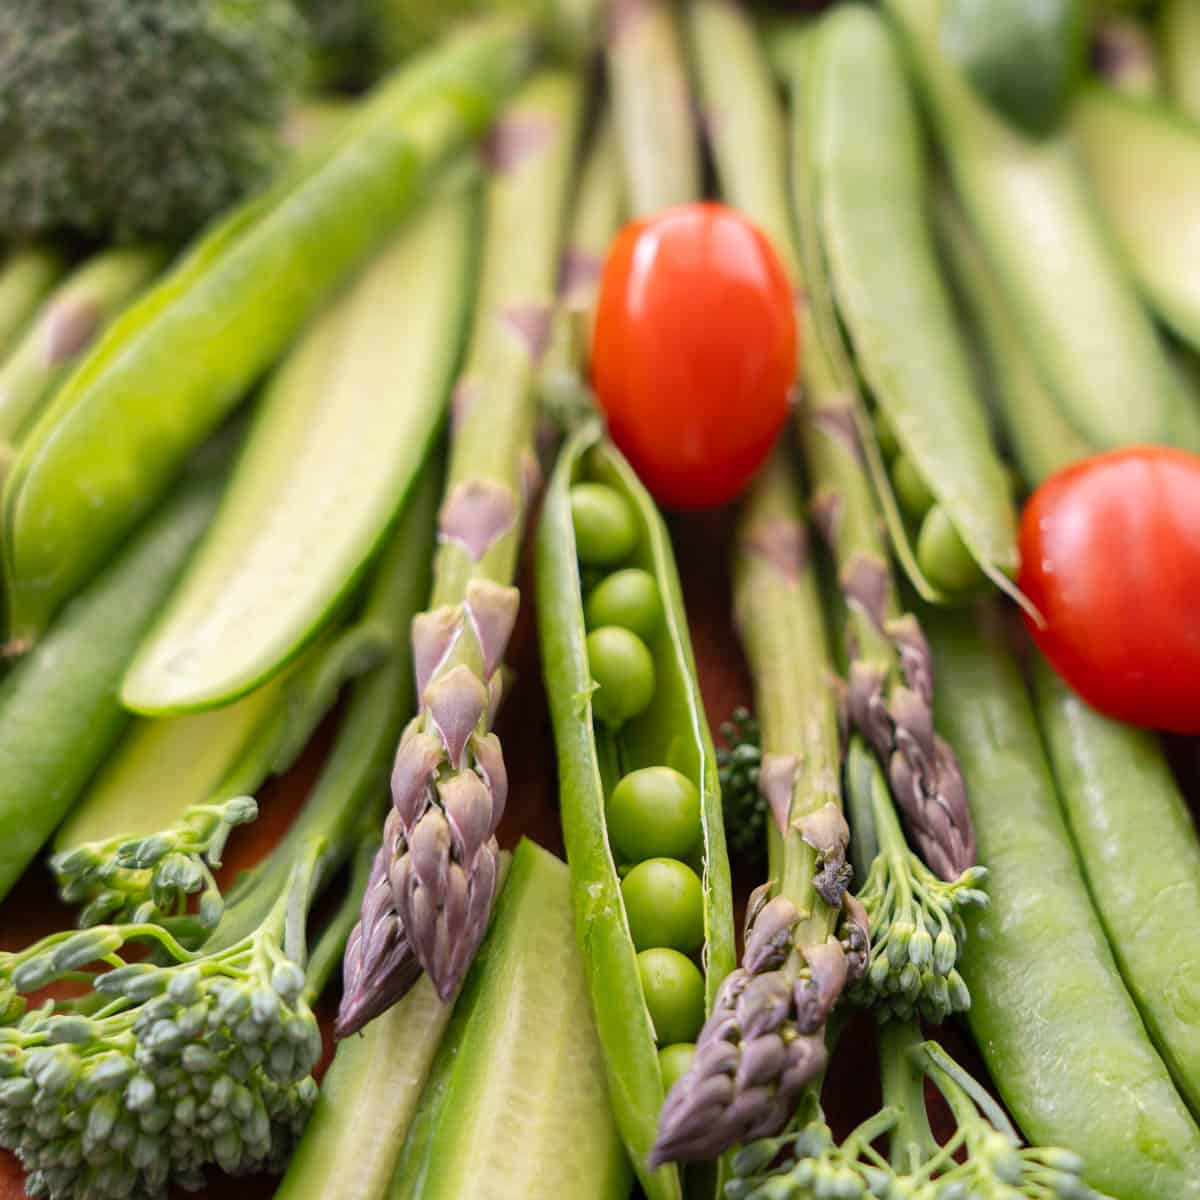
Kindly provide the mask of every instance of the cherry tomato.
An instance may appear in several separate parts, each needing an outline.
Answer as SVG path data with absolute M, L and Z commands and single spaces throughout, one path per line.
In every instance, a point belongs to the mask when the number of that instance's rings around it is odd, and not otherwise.
M 655 497 L 670 508 L 693 509 L 713 507 L 733 499 L 756 473 L 784 425 L 797 365 L 797 332 L 793 296 L 786 270 L 763 235 L 735 211 L 716 203 L 695 203 L 672 208 L 624 227 L 611 246 L 601 278 L 592 357 L 593 384 L 613 438 Z
M 1135 447 L 1092 457 L 1051 476 L 1030 496 L 1020 527 L 1021 588 L 1046 618 L 1045 629 L 1026 619 L 1033 637 L 1059 674 L 1094 708 L 1133 724 L 1179 732 L 1200 733 L 1200 455 L 1159 447 Z

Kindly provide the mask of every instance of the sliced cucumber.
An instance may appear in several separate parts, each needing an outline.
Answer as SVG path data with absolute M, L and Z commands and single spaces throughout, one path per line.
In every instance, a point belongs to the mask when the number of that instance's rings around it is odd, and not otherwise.
M 477 205 L 474 190 L 460 187 L 451 195 L 441 194 L 424 215 L 400 233 L 341 300 L 325 312 L 275 377 L 260 407 L 219 516 L 187 574 L 125 677 L 121 699 L 135 711 L 159 715 L 221 706 L 253 689 L 291 659 L 320 629 L 366 568 L 416 479 L 444 415 L 471 295 Z
M 1138 100 L 1097 85 L 1087 88 L 1075 108 L 1073 123 L 1094 188 L 1132 273 L 1148 302 L 1179 336 L 1200 348 L 1200 176 L 1200 127 L 1152 100 Z
M 600 1046 L 594 1026 L 581 957 L 575 939 L 567 866 L 552 855 L 524 839 L 517 848 L 491 931 L 469 975 L 416 1115 L 391 1190 L 392 1200 L 455 1200 L 485 1196 L 490 1200 L 603 1200 L 628 1196 L 631 1174 L 609 1103 Z

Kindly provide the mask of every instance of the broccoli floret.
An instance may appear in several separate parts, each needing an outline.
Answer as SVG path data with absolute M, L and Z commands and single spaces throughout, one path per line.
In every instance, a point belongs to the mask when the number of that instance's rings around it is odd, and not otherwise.
M 303 71 L 308 46 L 306 24 L 288 0 L 6 0 L 0 6 L 0 233 L 14 239 L 63 231 L 93 237 L 182 239 L 266 179 L 281 152 L 275 131 Z
M 758 724 L 748 710 L 739 707 L 720 728 L 720 735 L 726 746 L 718 749 L 717 754 L 726 836 L 734 853 L 748 862 L 760 862 L 766 858 L 766 827 L 768 804 L 757 786 L 761 761 L 761 742 Z

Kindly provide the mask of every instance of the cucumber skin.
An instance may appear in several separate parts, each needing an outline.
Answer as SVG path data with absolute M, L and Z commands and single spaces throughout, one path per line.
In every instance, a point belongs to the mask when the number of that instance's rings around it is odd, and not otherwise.
M 567 866 L 526 838 L 518 845 L 488 936 L 466 980 L 409 1133 L 390 1193 L 391 1200 L 461 1200 L 465 1195 L 514 1200 L 517 1193 L 503 1190 L 503 1180 L 461 1178 L 466 1149 L 480 1133 L 472 1098 L 490 1074 L 508 1068 L 504 1056 L 511 1048 L 509 1018 L 520 1015 L 520 1006 L 502 1004 L 517 972 L 539 970 L 536 954 L 522 953 L 522 942 L 532 943 L 537 925 L 556 924 L 568 962 L 577 1037 L 591 1039 L 589 1079 L 575 1074 L 571 1095 L 576 1100 L 589 1085 L 593 1095 L 592 1111 L 571 1117 L 583 1129 L 596 1131 L 588 1138 L 574 1138 L 565 1126 L 555 1136 L 561 1145 L 572 1145 L 570 1200 L 626 1200 L 633 1176 L 607 1098 L 601 1051 L 593 1024 L 582 961 L 575 943 Z M 541 1170 L 535 1186 L 520 1192 L 521 1200 L 562 1200 L 561 1185 Z
M 157 511 L 116 560 L 64 609 L 56 622 L 0 684 L 0 855 L 0 900 L 7 893 L 53 831 L 130 720 L 118 701 L 118 688 L 126 665 L 216 509 L 224 473 L 189 480 Z
M 1200 1131 L 1188 1113 L 1127 992 L 1091 901 L 1065 824 L 1026 688 L 996 629 L 980 634 L 978 615 L 925 611 L 922 618 L 938 667 L 935 722 L 958 751 L 966 779 L 982 862 L 988 868 L 991 905 L 971 918 L 961 971 L 973 997 L 968 1023 L 1003 1099 L 1030 1143 L 1067 1147 L 1085 1159 L 1085 1182 L 1107 1195 L 1127 1200 L 1198 1200 L 1200 1196 Z

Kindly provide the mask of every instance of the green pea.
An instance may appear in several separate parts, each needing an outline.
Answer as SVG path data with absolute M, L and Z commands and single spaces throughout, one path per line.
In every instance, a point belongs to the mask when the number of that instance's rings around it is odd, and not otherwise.
M 899 504 L 906 516 L 915 521 L 920 521 L 935 503 L 936 499 L 927 482 L 909 457 L 901 454 L 894 459 L 891 466 L 891 476 L 894 493 Z
M 695 963 L 680 952 L 669 948 L 655 948 L 640 952 L 637 959 L 644 996 L 659 1045 L 691 1041 L 698 1035 L 704 1020 L 704 980 Z
M 588 629 L 608 625 L 626 627 L 647 641 L 654 637 L 662 626 L 663 618 L 662 602 L 657 583 L 649 572 L 639 568 L 627 568 L 613 573 L 599 583 L 587 598 L 584 611 Z
M 939 589 L 949 593 L 963 593 L 977 588 L 984 579 L 982 572 L 941 504 L 936 504 L 927 513 L 921 525 L 917 541 L 917 559 L 929 582 Z
M 590 566 L 613 566 L 631 554 L 636 545 L 638 533 L 632 508 L 615 489 L 603 484 L 581 483 L 571 487 L 570 499 L 577 555 L 581 563 Z
M 638 862 L 653 858 L 687 859 L 701 840 L 701 808 L 698 788 L 685 776 L 670 767 L 654 766 L 634 771 L 623 777 L 613 789 L 607 808 L 607 824 L 610 841 L 619 861 Z
M 665 1046 L 659 1051 L 659 1063 L 662 1076 L 664 1092 L 669 1092 L 674 1085 L 689 1069 L 695 1056 L 696 1048 L 695 1043 L 676 1043 Z
M 686 954 L 694 953 L 703 944 L 703 892 L 700 878 L 686 864 L 671 858 L 655 858 L 639 864 L 630 871 L 621 885 L 631 933 L 636 948 L 670 947 Z
M 653 698 L 656 680 L 653 658 L 642 640 L 628 630 L 613 626 L 604 626 L 587 635 L 586 646 L 592 679 L 598 686 L 592 697 L 593 710 L 597 718 L 610 726 L 618 726 L 645 710 Z

